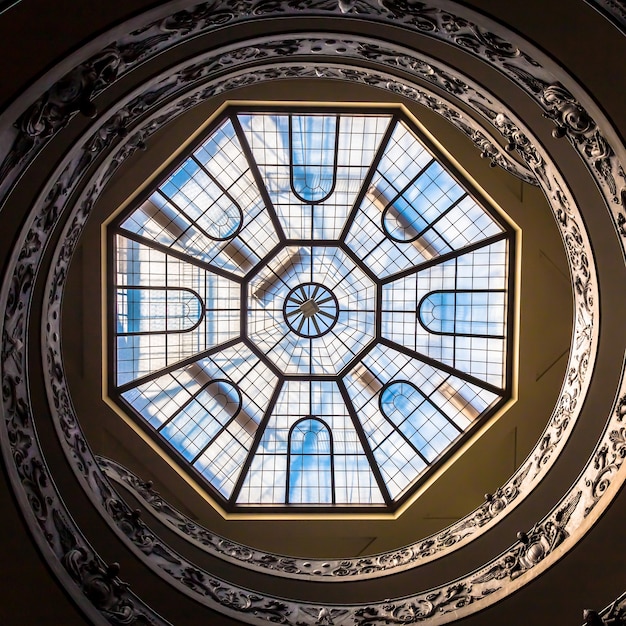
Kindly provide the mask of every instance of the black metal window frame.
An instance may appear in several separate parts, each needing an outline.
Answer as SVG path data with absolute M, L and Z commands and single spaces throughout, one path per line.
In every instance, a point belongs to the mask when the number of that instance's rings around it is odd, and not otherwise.
M 229 512 L 262 513 L 292 510 L 315 513 L 328 505 L 238 505 L 236 501 L 264 431 L 273 412 L 282 387 L 289 380 L 309 381 L 318 380 L 334 381 L 340 390 L 347 409 L 384 501 L 382 505 L 355 505 L 333 504 L 332 509 L 338 512 L 371 512 L 373 508 L 395 511 L 409 499 L 427 475 L 446 461 L 478 426 L 501 408 L 510 399 L 512 380 L 514 297 L 516 242 L 515 230 L 481 197 L 481 191 L 470 181 L 459 177 L 452 163 L 395 107 L 378 106 L 365 109 L 346 106 L 290 106 L 231 106 L 206 129 L 167 169 L 150 187 L 139 194 L 132 204 L 119 214 L 109 227 L 107 237 L 108 273 L 108 394 L 128 414 L 137 416 L 136 420 L 144 432 L 154 440 L 188 472 L 205 485 L 222 508 Z M 495 242 L 506 241 L 508 248 L 507 281 L 507 345 L 505 351 L 505 377 L 503 387 L 498 387 L 387 339 L 381 334 L 382 290 L 385 285 L 416 272 L 415 266 L 380 279 L 346 243 L 350 228 L 394 129 L 402 120 L 434 156 L 431 162 L 437 160 L 465 191 L 463 198 L 470 196 L 503 227 L 502 233 L 479 242 L 423 262 L 417 269 L 423 269 L 457 257 Z M 260 265 L 265 264 L 286 246 L 333 246 L 342 250 L 376 285 L 376 326 L 374 338 L 338 372 L 331 375 L 288 375 L 263 354 L 247 335 L 247 316 L 245 312 L 250 283 Z M 339 238 L 330 240 L 287 239 L 237 116 L 243 113 L 268 113 L 285 114 L 316 113 L 373 115 L 386 114 L 390 116 L 390 123 L 352 207 Z M 164 182 L 225 119 L 231 120 L 255 181 L 278 237 L 278 243 L 254 266 L 241 276 L 213 264 L 189 256 L 121 228 L 121 223 Z M 124 285 L 117 285 L 115 279 L 115 237 L 121 235 L 230 280 L 239 285 L 241 297 L 241 326 L 237 337 L 122 385 L 117 385 L 115 335 L 115 290 Z M 181 453 L 144 420 L 121 394 L 205 357 L 209 357 L 237 343 L 244 343 L 272 372 L 278 381 L 257 430 L 231 497 L 226 499 L 185 459 Z M 448 449 L 437 459 L 428 463 L 428 470 L 400 497 L 394 500 L 388 490 L 343 379 L 377 344 L 389 346 L 416 360 L 436 367 L 469 383 L 501 395 L 500 400 L 485 413 Z M 243 222 L 230 239 L 235 239 L 245 227 Z M 227 196 L 229 190 L 215 180 Z M 384 215 L 380 217 L 384 231 Z M 459 199 L 444 212 L 452 209 Z

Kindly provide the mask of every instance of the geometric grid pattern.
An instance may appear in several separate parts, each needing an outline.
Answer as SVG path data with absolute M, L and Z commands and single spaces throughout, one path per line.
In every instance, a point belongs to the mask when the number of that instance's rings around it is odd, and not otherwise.
M 382 322 L 382 335 L 390 340 L 496 386 L 503 387 L 505 374 L 506 340 L 505 333 L 507 273 L 507 241 L 501 240 L 465 253 L 459 252 L 450 258 L 383 285 Z
M 340 248 L 328 246 L 303 246 L 298 248 L 286 247 L 255 276 L 250 281 L 248 335 L 252 342 L 286 374 L 336 374 L 374 338 L 376 285 Z M 304 323 L 306 313 L 300 312 L 303 304 L 296 308 L 292 305 L 291 294 L 304 285 L 303 292 L 314 280 L 328 295 L 319 302 L 336 304 L 336 319 L 326 318 L 333 323 L 315 333 L 302 334 L 302 329 L 292 328 L 290 313 L 295 312 Z M 315 299 L 304 300 L 315 307 Z M 326 312 L 318 305 L 319 313 Z M 285 305 L 294 310 L 286 311 Z M 315 321 L 315 314 L 308 318 Z
M 513 233 L 494 211 L 483 207 L 442 158 L 397 110 L 332 110 L 301 107 L 271 111 L 230 107 L 197 145 L 142 200 L 125 211 L 110 228 L 112 284 L 111 293 L 111 385 L 120 401 L 169 451 L 206 481 L 226 509 L 395 507 L 408 497 L 431 467 L 442 459 L 481 418 L 495 410 L 508 397 Z

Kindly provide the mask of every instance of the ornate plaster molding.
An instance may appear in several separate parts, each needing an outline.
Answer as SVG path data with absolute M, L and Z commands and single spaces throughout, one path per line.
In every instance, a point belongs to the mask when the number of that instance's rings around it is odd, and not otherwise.
M 623 0 L 585 0 L 588 4 L 596 9 L 604 15 L 618 28 L 623 32 L 626 32 L 626 2 Z
M 599 612 L 593 610 L 587 609 L 583 611 L 584 624 L 588 626 L 626 626 L 626 593 L 623 593 L 608 606 Z
M 555 216 L 568 247 L 573 278 L 582 287 L 576 294 L 575 346 L 572 350 L 569 363 L 570 379 L 547 427 L 535 449 L 510 480 L 476 511 L 438 534 L 396 551 L 350 562 L 343 559 L 319 562 L 300 558 L 297 568 L 286 566 L 282 556 L 252 551 L 258 558 L 240 558 L 251 550 L 237 552 L 235 559 L 242 565 L 291 577 L 324 577 L 334 581 L 346 576 L 355 579 L 379 576 L 408 569 L 437 558 L 466 544 L 485 531 L 510 511 L 546 474 L 571 433 L 588 383 L 597 329 L 595 322 L 596 288 L 589 243 L 585 243 L 584 227 L 567 188 L 541 151 L 538 141 L 532 138 L 502 111 L 503 105 L 491 102 L 486 95 L 482 100 L 479 112 L 491 111 L 491 116 L 509 141 L 515 141 L 555 205 Z M 209 97 L 236 87 L 284 77 L 325 77 L 377 86 L 419 101 L 427 97 L 431 103 L 434 98 L 419 88 L 394 76 L 365 69 L 305 64 L 290 67 L 284 59 L 280 65 L 248 70 L 235 68 L 238 62 L 245 66 L 261 52 L 261 58 L 267 59 L 269 46 L 260 47 L 250 46 L 186 64 L 151 85 L 148 91 L 129 100 L 111 119 L 108 134 L 101 128 L 98 136 L 117 137 L 120 117 L 128 124 L 133 116 L 154 111 L 148 127 L 151 133 L 174 116 Z M 51 293 L 45 319 L 54 320 L 44 338 L 53 362 L 48 364 L 51 384 L 51 405 L 55 409 L 66 449 L 76 464 L 75 441 L 83 439 L 77 420 L 64 398 L 70 396 L 63 375 L 63 366 L 59 344 L 49 338 L 59 337 L 60 309 L 62 282 L 53 277 L 51 284 L 58 290 Z M 274 44 L 278 58 L 297 49 L 301 41 L 279 39 Z M 73 247 L 66 244 L 55 272 L 58 276 L 65 276 Z M 200 541 L 201 545 L 216 556 L 234 559 L 226 553 Z M 339 39 L 333 44 L 346 49 L 352 42 Z M 319 40 L 303 39 L 307 48 L 316 46 Z M 71 228 L 80 229 L 82 223 L 75 218 Z M 230 70 L 226 77 L 221 70 L 225 62 Z M 91 472 L 98 472 L 95 463 L 90 460 Z M 219 76 L 211 82 L 211 69 Z M 79 459 L 78 466 L 82 475 L 83 460 Z M 386 59 L 395 66 L 396 56 Z M 89 153 L 94 151 L 93 141 L 89 146 Z M 443 105 L 436 111 L 447 111 Z
M 521 536 L 519 542 L 494 561 L 460 581 L 402 599 L 365 606 L 315 606 L 262 596 L 231 586 L 187 565 L 181 569 L 177 581 L 190 592 L 209 599 L 210 605 L 251 623 L 268 620 L 287 624 L 408 623 L 436 618 L 440 623 L 468 613 L 502 597 L 507 587 L 516 586 L 535 576 L 559 556 L 558 546 L 570 547 L 575 542 L 579 526 L 588 524 L 604 509 L 623 480 L 623 460 L 626 455 L 625 430 L 621 424 L 626 391 L 622 385 L 621 400 L 607 421 L 607 428 L 581 478 L 547 518 Z M 75 153 L 58 180 L 51 182 L 47 193 L 21 235 L 11 261 L 12 275 L 5 283 L 1 297 L 6 310 L 3 332 L 3 405 L 8 438 L 3 436 L 5 459 L 11 466 L 14 484 L 31 502 L 28 516 L 33 532 L 41 532 L 56 544 L 55 553 L 61 562 L 67 553 L 58 542 L 59 532 L 54 527 L 52 510 L 64 514 L 37 443 L 24 375 L 26 362 L 25 353 L 26 318 L 32 295 L 32 285 L 46 244 L 63 210 L 64 197 L 93 161 L 87 151 Z M 624 173 L 614 151 L 586 109 L 555 81 L 541 88 L 541 105 L 555 120 L 582 156 L 613 209 L 617 229 L 623 237 L 624 223 L 619 221 Z M 117 145 L 117 152 L 110 157 L 108 168 L 83 197 L 57 256 L 67 259 L 80 233 L 80 220 L 85 218 L 102 184 L 126 155 L 141 147 L 149 135 L 151 123 L 158 127 L 157 116 L 126 138 L 127 127 L 117 112 L 111 125 L 103 124 L 90 141 L 103 149 Z M 567 245 L 579 269 L 575 289 L 587 307 L 597 307 L 589 258 L 580 255 L 581 236 L 566 187 L 559 186 L 548 191 L 563 229 L 573 227 Z M 483 47 L 473 52 L 482 54 L 496 66 L 511 58 L 533 61 L 520 52 L 512 57 L 512 46 L 470 23 Z M 557 431 L 571 424 L 571 405 L 581 403 L 585 385 L 558 407 Z M 433 23 L 424 17 L 437 14 L 440 29 L 444 13 L 433 8 L 425 15 L 423 3 L 417 3 L 411 8 L 421 32 Z M 578 385 L 589 376 L 589 355 L 583 350 L 579 366 L 571 371 L 567 383 Z M 35 156 L 30 149 L 5 170 L 12 174 Z M 580 342 L 590 341 L 596 327 L 581 320 Z M 50 284 L 53 295 L 62 292 L 63 273 L 53 273 Z M 82 440 L 75 440 L 75 454 L 83 460 L 87 451 Z M 345 14 L 364 3 L 349 2 L 338 8 Z M 116 623 L 110 612 L 94 603 L 107 620 Z M 551 450 L 552 439 L 542 440 L 541 450 Z M 66 532 L 80 536 L 77 528 L 67 525 Z M 337 77 L 343 80 L 350 74 L 338 69 Z M 45 490 L 44 499 L 35 497 L 38 491 Z M 509 129 L 507 120 L 500 120 L 503 129 Z M 52 366 L 55 362 L 54 354 L 47 353 Z M 136 614 L 125 623 L 138 622 Z M 58 396 L 61 401 L 70 403 L 69 397 Z M 58 347 L 58 337 L 49 344 Z M 558 93 L 545 90 L 552 85 Z M 33 481 L 34 466 L 39 472 Z M 88 551 L 86 557 L 98 558 Z M 51 303 L 52 320 L 55 301 Z M 67 572 L 72 567 L 64 562 Z

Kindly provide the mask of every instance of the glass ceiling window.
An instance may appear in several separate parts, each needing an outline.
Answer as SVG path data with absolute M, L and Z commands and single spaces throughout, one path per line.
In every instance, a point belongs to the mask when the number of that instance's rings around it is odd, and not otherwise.
M 215 122 L 199 144 L 110 226 L 111 395 L 171 454 L 207 484 L 226 510 L 395 508 L 409 497 L 419 483 L 484 417 L 493 413 L 509 397 L 514 237 L 512 229 L 472 191 L 398 109 L 230 108 Z

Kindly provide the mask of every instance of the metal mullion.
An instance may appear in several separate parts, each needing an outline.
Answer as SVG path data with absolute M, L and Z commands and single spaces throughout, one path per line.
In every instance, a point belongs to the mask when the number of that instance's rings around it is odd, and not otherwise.
M 210 380 L 210 381 L 206 383 L 199 389 L 195 393 L 191 394 L 189 398 L 173 412 L 173 414 L 162 423 L 159 427 L 155 429 L 158 433 L 161 433 L 161 430 L 171 423 L 187 406 L 196 399 L 198 395 L 208 387 L 214 380 Z M 187 389 L 183 387 L 185 390 Z
M 354 221 L 356 215 L 366 194 L 372 179 L 384 155 L 393 133 L 399 122 L 400 118 L 398 113 L 394 112 L 389 121 L 389 124 L 382 138 L 377 151 L 364 178 L 359 192 L 346 219 L 345 223 L 338 240 L 344 244 L 347 236 Z
M 257 345 L 251 340 L 247 336 L 243 336 L 242 341 L 257 357 L 262 362 L 273 372 L 275 376 L 281 378 L 285 377 L 283 373 L 273 361 L 267 357 L 267 354 L 263 353 Z M 274 346 L 267 352 L 269 353 L 276 346 Z M 285 334 L 281 339 L 284 338 Z
M 452 259 L 465 255 L 503 240 L 508 239 L 510 233 L 502 232 L 475 243 L 439 256 L 435 258 L 390 275 L 379 280 L 384 285 L 417 273 L 434 266 Z
M 341 248 L 344 253 L 363 271 L 370 280 L 377 284 L 381 280 L 368 266 L 363 263 L 364 257 L 362 258 L 357 256 L 351 248 L 346 244 L 342 242 Z M 377 244 L 376 248 L 377 246 L 381 244 Z
M 132 232 L 121 229 L 116 229 L 116 233 L 126 238 L 178 259 L 203 270 L 208 271 L 237 283 L 242 283 L 243 278 L 228 271 L 191 256 L 187 253 L 176 250 L 165 245 Z
M 241 229 L 233 239 L 237 238 L 243 241 L 243 243 L 250 248 L 248 242 L 244 239 L 243 218 L 244 211 L 241 205 L 231 194 L 226 187 L 224 187 L 216 177 L 210 173 L 202 163 L 192 154 L 190 157 L 207 176 L 217 185 L 224 195 L 226 195 L 233 204 L 241 211 L 242 221 Z M 237 182 L 242 179 L 245 175 L 243 172 L 235 182 Z M 250 221 L 254 221 L 258 216 L 257 213 Z M 258 262 L 253 265 L 256 267 Z M 261 258 L 257 254 L 257 258 Z
M 279 281 L 285 285 L 285 287 L 289 288 L 289 285 L 284 281 L 282 277 L 277 274 L 276 271 L 271 268 L 272 267 L 267 266 L 270 271 L 275 277 L 271 284 L 274 285 L 278 281 Z M 311 272 L 313 272 L 313 261 L 311 258 Z M 280 248 L 282 249 L 283 247 L 281 244 Z M 313 282 L 313 280 L 311 277 L 311 282 Z
M 378 304 L 375 311 L 375 336 L 378 338 L 382 338 L 382 315 L 383 293 L 383 286 L 380 282 L 376 282 L 376 301 Z
M 388 417 L 381 413 L 384 420 L 388 422 L 392 427 L 394 431 L 401 437 L 406 444 L 410 446 L 420 459 L 425 463 L 427 467 L 430 467 L 431 463 L 401 430 L 399 426 L 393 423 Z
M 424 175 L 427 170 L 435 163 L 437 162 L 436 158 L 432 157 L 430 161 L 424 166 L 420 170 L 415 176 L 396 193 L 388 203 L 385 208 L 386 208 L 394 204 L 398 199 L 401 196 L 420 178 Z M 382 175 L 385 180 L 393 187 L 395 188 L 394 182 L 389 180 L 386 176 Z
M 185 218 L 207 238 L 215 242 L 215 238 L 210 236 L 197 222 L 197 221 L 189 216 L 171 197 L 167 195 L 159 188 L 157 188 L 156 191 L 158 193 L 178 211 Z M 176 238 L 176 241 L 180 241 L 180 236 Z M 187 233 L 189 229 L 188 227 L 183 234 Z
M 393 429 L 414 451 L 426 465 L 427 467 L 432 464 L 401 430 L 399 425 L 396 425 L 390 418 L 386 416 L 381 409 L 380 413 L 383 418 Z M 409 418 L 407 417 L 404 418 L 403 423 Z M 384 440 L 388 440 L 387 436 Z
M 279 220 L 274 206 L 264 182 L 258 166 L 252 152 L 236 112 L 230 118 L 232 124 L 249 167 L 269 215 L 278 237 L 279 241 L 284 244 L 286 237 L 281 224 Z
M 317 239 L 315 240 L 303 238 L 290 238 L 285 242 L 288 246 L 311 247 L 333 247 L 342 248 L 341 243 L 336 239 Z
M 164 333 L 165 347 L 165 354 L 166 364 L 169 360 L 169 334 L 167 331 L 168 326 L 167 305 L 167 290 L 169 286 L 169 255 L 165 255 L 165 287 L 166 291 L 165 316 L 165 326 L 166 332 Z
M 181 368 L 191 364 L 204 358 L 209 357 L 216 353 L 233 346 L 241 342 L 241 338 L 237 337 L 201 352 L 151 373 L 142 377 L 137 378 L 116 388 L 117 393 L 121 394 L 134 388 L 161 377 Z
M 226 195 L 239 209 L 243 209 L 240 204 L 231 194 L 226 187 L 224 187 L 216 177 L 210 173 L 202 163 L 192 154 L 190 157 L 199 167 L 211 180 L 215 184 L 217 185 L 224 195 Z M 240 180 L 243 175 L 242 175 L 236 180 Z
M 512 301 L 514 297 L 520 297 L 516 294 L 515 287 L 516 272 L 511 270 L 515 265 L 515 261 L 517 241 L 514 235 L 507 240 L 508 254 L 508 268 L 507 266 L 508 276 L 507 287 L 508 287 L 506 303 L 507 303 L 507 311 L 506 342 L 505 346 L 506 350 L 506 377 L 505 384 L 507 391 L 511 388 L 513 372 L 513 368 L 512 364 L 513 360 L 512 348 L 513 336 L 513 330 L 515 322 L 515 307 Z
M 303 204 L 311 204 L 311 230 L 313 227 L 314 206 L 322 204 L 328 200 L 335 191 L 337 179 L 337 166 L 339 143 L 339 131 L 341 118 L 339 114 L 335 114 L 335 136 L 332 172 L 333 170 L 333 179 L 330 191 L 322 198 L 316 201 L 308 200 L 304 200 L 295 190 L 293 184 L 293 121 L 292 123 L 294 113 L 290 112 L 288 117 L 289 121 L 289 154 L 290 184 L 291 190 L 295 197 L 303 202 Z M 331 117 L 333 116 L 324 114 L 325 117 Z
M 218 438 L 222 433 L 226 431 L 229 426 L 235 421 L 243 409 L 243 401 L 242 404 L 242 408 L 230 419 L 229 419 L 225 425 L 221 425 L 218 431 L 210 440 L 191 461 L 186 461 L 192 466 L 208 449 Z M 232 433 L 230 433 L 232 437 Z
M 329 381 L 336 382 L 339 377 L 335 374 L 285 374 L 280 371 L 280 377 L 285 379 L 287 381 L 299 381 L 303 382 L 314 381 Z
M 251 374 L 258 365 L 258 362 L 256 362 L 248 368 L 241 376 L 241 377 L 236 380 L 235 383 L 237 386 L 241 386 L 241 382 Z M 248 360 L 246 360 L 245 363 L 248 363 Z
M 434 367 L 474 385 L 478 386 L 499 396 L 503 395 L 503 389 L 495 386 L 471 375 L 456 369 L 437 360 L 385 338 L 381 336 L 379 343 L 426 364 Z
M 275 245 L 274 245 L 266 255 L 262 258 L 259 257 L 259 261 L 244 275 L 243 280 L 248 281 L 254 276 L 259 273 L 259 265 L 267 265 L 268 259 L 270 260 L 281 250 L 285 247 L 285 242 L 280 241 Z
M 438 222 L 442 220 L 445 216 L 463 200 L 468 197 L 470 197 L 468 193 L 466 192 L 451 204 L 439 215 L 422 230 L 414 240 L 421 238 L 426 233 L 432 230 L 448 244 L 446 245 L 451 245 L 444 237 L 435 227 Z
M 456 369 L 457 357 L 457 336 L 456 332 L 457 328 L 457 304 L 458 282 L 458 258 L 456 256 L 454 266 L 454 311 L 453 328 L 454 332 L 452 336 L 453 338 L 453 352 L 452 357 L 454 366 Z M 419 313 L 416 310 L 416 315 L 419 319 Z M 443 347 L 443 339 L 442 341 L 442 349 Z M 443 349 L 442 352 L 443 355 Z
M 361 257 L 360 258 L 361 262 L 363 262 L 376 250 L 386 241 L 392 241 L 383 231 L 383 238 L 370 249 L 366 254 Z M 365 265 L 362 266 L 365 267 Z
M 329 435 L 330 443 L 330 454 L 331 476 L 331 501 L 332 505 L 336 505 L 336 491 L 335 468 L 335 455 L 333 433 L 332 428 L 326 424 L 326 420 L 322 422 L 327 426 Z M 317 469 L 319 470 L 319 464 Z
M 265 430 L 268 424 L 276 405 L 285 380 L 279 379 L 274 390 L 262 419 L 258 426 L 255 436 L 238 478 L 228 501 L 231 507 L 235 506 L 247 474 L 249 470 Z
M 247 336 L 248 328 L 248 318 L 247 313 L 248 307 L 246 306 L 247 302 L 247 294 L 249 283 L 246 281 L 241 283 L 240 288 L 240 333 L 240 337 L 244 337 Z
M 118 301 L 117 268 L 118 260 L 117 233 L 114 231 L 108 233 L 106 244 L 107 253 L 106 274 L 107 304 L 106 302 L 108 339 L 107 340 L 108 346 L 106 352 L 108 360 L 107 367 L 108 383 L 108 387 L 111 391 L 116 388 L 116 383 L 118 375 L 118 345 L 117 338 L 116 325 L 118 306 Z M 84 357 L 81 357 L 83 360 L 82 366 L 84 367 Z
M 438 405 L 432 400 L 432 396 L 426 396 L 417 386 L 413 385 L 416 391 L 423 397 L 425 401 L 432 405 L 461 435 L 465 432 L 459 425 L 455 423 L 453 419 L 449 417 L 445 411 Z M 435 389 L 439 391 L 441 384 Z M 442 382 L 448 382 L 447 381 Z
M 375 336 L 368 344 L 357 353 L 359 358 L 358 359 L 354 358 L 349 361 L 346 366 L 338 372 L 337 377 L 339 379 L 343 379 L 354 367 L 358 363 L 363 363 L 365 358 L 372 350 L 378 343 L 379 339 Z
M 336 382 L 347 410 L 369 464 L 385 503 L 390 508 L 393 504 L 393 500 L 390 494 L 372 450 L 358 418 L 351 399 L 348 393 L 343 380 L 340 379 Z

